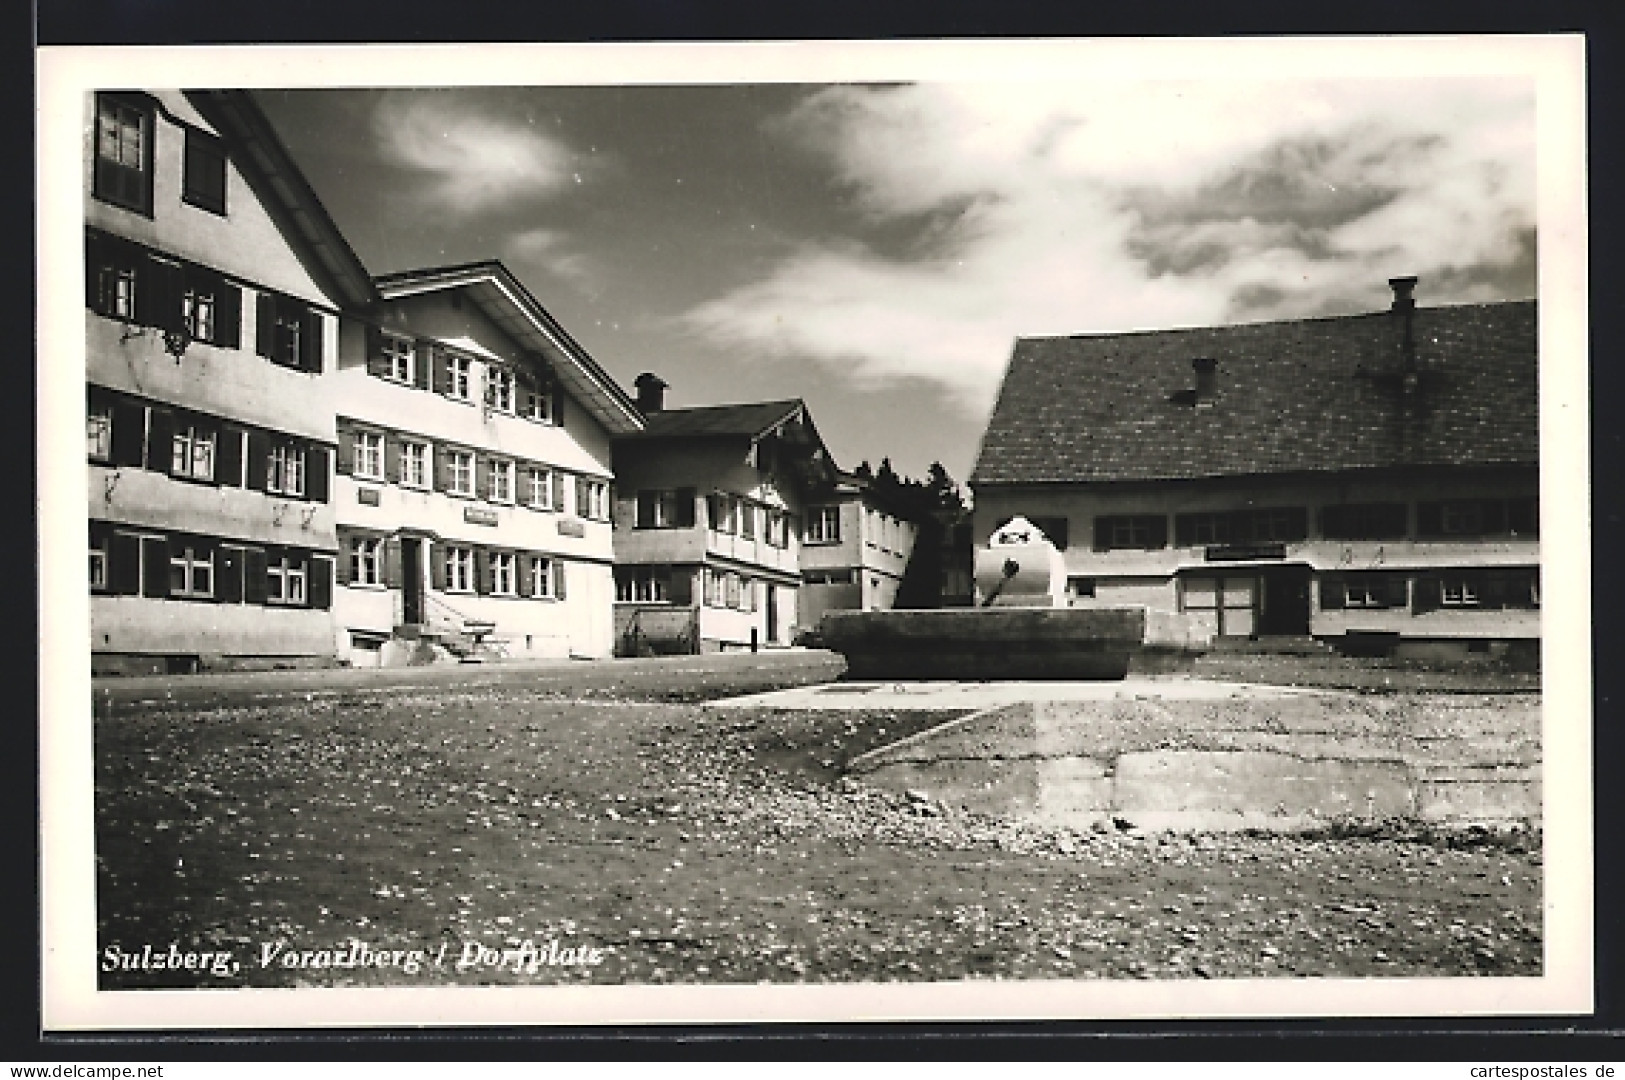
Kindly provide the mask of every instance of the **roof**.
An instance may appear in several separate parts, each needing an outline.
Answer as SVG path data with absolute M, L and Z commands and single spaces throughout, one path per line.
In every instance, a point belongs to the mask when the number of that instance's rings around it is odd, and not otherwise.
M 1403 315 L 1386 311 L 1367 315 L 1120 334 L 1018 339 L 969 482 L 974 485 L 1179 479 L 1252 474 L 1404 467 L 1538 463 L 1536 302 L 1528 301 L 1415 309 L 1415 392 L 1404 391 Z M 1217 360 L 1215 390 L 1209 408 L 1195 405 L 1193 359 Z
M 644 419 L 629 396 L 580 344 L 574 340 L 500 260 L 487 260 L 463 265 L 419 269 L 380 276 L 374 280 L 379 296 L 388 300 L 459 288 L 482 312 L 519 343 L 548 358 L 570 395 L 582 404 L 613 435 L 631 434 L 643 429 Z
M 799 413 L 805 415 L 805 404 L 799 398 L 776 401 L 663 410 L 649 413 L 643 433 L 644 437 L 683 437 L 726 436 L 754 439 L 761 437 Z
M 341 305 L 361 308 L 377 301 L 372 278 L 319 199 L 249 92 L 242 90 L 186 90 L 185 97 L 221 138 L 231 159 L 283 234 L 291 241 L 295 253 L 317 284 Z

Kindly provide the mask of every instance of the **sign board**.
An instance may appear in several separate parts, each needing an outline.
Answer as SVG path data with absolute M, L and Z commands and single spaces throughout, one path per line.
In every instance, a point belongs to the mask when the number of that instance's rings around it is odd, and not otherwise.
M 1206 561 L 1213 562 L 1255 560 L 1274 560 L 1285 559 L 1285 543 L 1258 543 L 1254 544 L 1215 545 L 1206 547 L 1204 555 Z
M 464 521 L 471 524 L 494 526 L 498 524 L 498 515 L 494 509 L 478 506 L 465 506 L 463 512 Z
M 560 518 L 557 523 L 557 531 L 560 536 L 581 538 L 585 536 L 585 526 L 582 520 L 575 518 Z
M 374 488 L 367 488 L 363 487 L 356 490 L 358 504 L 376 506 L 380 505 L 380 494 L 378 490 Z

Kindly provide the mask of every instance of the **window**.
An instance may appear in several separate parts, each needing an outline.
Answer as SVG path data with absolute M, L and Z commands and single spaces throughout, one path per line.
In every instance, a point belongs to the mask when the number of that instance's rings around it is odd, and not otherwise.
M 764 533 L 764 539 L 770 547 L 788 548 L 788 519 L 784 511 L 774 508 L 766 508 L 765 513 L 766 518 Z
M 305 493 L 306 454 L 304 448 L 293 444 L 283 443 L 272 447 L 268 460 L 266 491 L 270 493 L 302 497 Z
M 1441 532 L 1446 535 L 1475 535 L 1484 532 L 1484 516 L 1482 504 L 1475 502 L 1449 501 L 1441 505 Z
M 200 544 L 183 542 L 171 545 L 169 595 L 173 597 L 209 599 L 213 596 L 213 552 Z
M 490 563 L 492 578 L 492 592 L 497 595 L 512 596 L 517 594 L 516 555 L 511 552 L 493 552 L 490 556 Z
M 384 436 L 378 433 L 359 431 L 355 433 L 355 475 L 361 478 L 381 481 L 385 479 L 384 468 Z
M 1231 516 L 1227 513 L 1210 513 L 1176 514 L 1175 523 L 1176 545 L 1181 546 L 1191 546 L 1229 543 L 1231 539 Z
M 740 536 L 745 539 L 754 539 L 758 530 L 757 521 L 760 509 L 754 504 L 747 501 L 741 500 L 740 509 Z
M 1130 549 L 1159 549 L 1167 545 L 1167 519 L 1160 515 L 1129 515 L 1125 516 L 1102 516 L 1095 519 L 1095 546 L 1097 550 Z
M 738 609 L 741 605 L 741 581 L 740 576 L 732 572 L 728 572 L 723 575 L 724 585 L 724 599 L 727 607 Z
M 608 486 L 606 482 L 586 477 L 577 477 L 577 513 L 582 517 L 594 520 L 607 520 L 609 516 L 608 507 Z
M 381 538 L 353 536 L 349 540 L 350 580 L 353 584 L 374 586 L 382 584 L 381 559 L 383 542 Z
M 488 500 L 511 504 L 514 500 L 514 462 L 494 459 L 490 464 Z
M 447 590 L 454 592 L 472 592 L 474 587 L 474 554 L 472 548 L 462 547 L 447 547 L 446 552 L 446 576 Z
M 527 505 L 533 508 L 545 510 L 553 509 L 551 496 L 552 480 L 550 470 L 532 467 L 526 470 L 525 481 L 525 500 Z
M 1097 594 L 1097 579 L 1090 577 L 1070 577 L 1068 581 L 1068 591 L 1073 598 L 1094 598 Z
M 465 496 L 474 496 L 474 453 L 467 451 L 454 451 L 449 451 L 448 464 L 448 490 L 451 494 Z
M 93 535 L 89 549 L 89 584 L 92 591 L 106 591 L 108 587 L 108 556 L 105 536 L 99 539 Z
M 634 527 L 642 529 L 657 528 L 686 528 L 694 525 L 694 490 L 690 488 L 673 490 L 647 490 L 637 492 Z
M 418 442 L 405 442 L 402 448 L 402 458 L 401 481 L 404 486 L 425 489 L 429 487 L 432 474 L 432 453 L 429 444 Z
M 105 298 L 106 313 L 121 319 L 134 320 L 136 310 L 136 287 L 137 271 L 133 266 L 103 267 L 103 294 Z
M 1350 504 L 1324 507 L 1321 513 L 1322 534 L 1328 539 L 1343 540 L 1375 540 L 1404 538 L 1407 533 L 1407 504 L 1401 503 L 1388 503 Z
M 670 602 L 670 567 L 630 567 L 621 569 L 616 576 L 617 602 Z
M 470 358 L 447 353 L 446 362 L 447 384 L 446 392 L 449 396 L 461 400 L 472 400 L 472 362 Z
M 1240 513 L 1233 527 L 1234 539 L 1241 542 L 1282 542 L 1303 540 L 1307 534 L 1307 511 L 1303 508 L 1286 507 L 1251 509 Z
M 220 215 L 226 214 L 226 158 L 218 140 L 196 129 L 186 128 L 183 174 L 183 198 L 187 203 Z
M 1322 579 L 1320 588 L 1322 609 L 1348 608 L 1357 609 L 1384 609 L 1404 607 L 1408 601 L 1407 581 L 1405 575 L 1377 572 L 1352 572 L 1341 575 L 1328 575 Z
M 213 293 L 188 285 L 182 295 L 182 320 L 185 333 L 192 339 L 205 342 L 214 342 L 216 338 L 216 299 Z
M 553 594 L 552 584 L 553 564 L 551 560 L 538 556 L 531 559 L 531 594 L 538 598 L 550 598 Z
M 259 293 L 256 305 L 256 353 L 279 365 L 307 372 L 320 372 L 322 368 L 322 315 L 301 301 L 277 294 Z
M 87 452 L 91 460 L 104 462 L 110 460 L 112 452 L 112 405 L 105 403 L 91 404 L 87 417 Z
M 415 369 L 415 348 L 412 340 L 385 333 L 382 337 L 380 344 L 385 375 L 389 378 L 402 383 L 413 383 Z
M 174 430 L 172 436 L 172 455 L 170 472 L 172 476 L 201 480 L 213 480 L 217 434 L 195 424 L 179 424 Z
M 308 577 L 306 563 L 302 557 L 289 553 L 283 553 L 274 557 L 268 554 L 266 567 L 267 579 L 266 602 L 270 604 L 293 605 L 302 605 L 306 603 Z
M 510 369 L 494 366 L 487 366 L 485 373 L 485 402 L 488 407 L 496 410 L 510 413 L 514 411 L 515 375 Z
M 738 531 L 738 498 L 728 493 L 717 492 L 707 497 L 707 505 L 710 530 L 735 535 Z
M 523 396 L 524 409 L 523 415 L 530 419 L 545 423 L 552 422 L 554 411 L 552 405 L 552 391 L 540 389 L 531 390 L 527 388 Z
M 1441 604 L 1447 607 L 1459 607 L 1478 606 L 1479 599 L 1477 582 L 1468 577 L 1446 577 L 1441 580 Z
M 806 543 L 838 543 L 840 539 L 840 506 L 821 506 L 809 508 L 804 537 Z
M 152 149 L 153 111 L 146 104 L 128 96 L 98 93 L 95 170 L 93 184 L 96 197 L 131 210 L 148 215 L 152 213 Z

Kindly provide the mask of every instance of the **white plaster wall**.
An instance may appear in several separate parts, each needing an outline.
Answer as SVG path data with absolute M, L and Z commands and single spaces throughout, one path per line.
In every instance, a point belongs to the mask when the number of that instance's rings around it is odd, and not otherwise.
M 114 653 L 273 656 L 334 655 L 333 622 L 330 611 L 119 596 L 92 596 L 91 601 L 93 636 L 92 651 Z

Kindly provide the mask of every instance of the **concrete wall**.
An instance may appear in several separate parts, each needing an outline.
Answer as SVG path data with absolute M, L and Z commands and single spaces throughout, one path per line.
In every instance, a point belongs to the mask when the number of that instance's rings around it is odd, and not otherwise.
M 972 714 L 853 760 L 848 768 L 873 784 L 897 790 L 922 790 L 937 800 L 996 815 L 1073 828 L 1101 827 L 1118 817 L 1140 827 L 1214 831 L 1249 828 L 1295 831 L 1339 823 L 1398 819 L 1455 824 L 1490 821 L 1538 824 L 1541 817 L 1540 703 L 1534 696 L 1491 698 L 1435 695 L 1423 700 L 1333 694 L 1263 694 L 1246 699 L 1028 703 Z
M 329 611 L 121 596 L 91 596 L 92 650 L 99 653 L 203 656 L 333 656 L 332 623 Z

